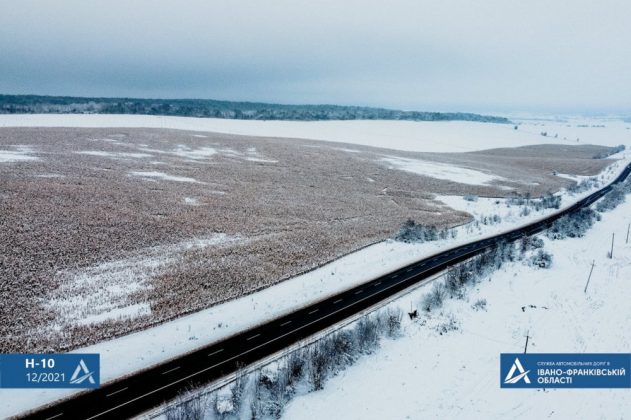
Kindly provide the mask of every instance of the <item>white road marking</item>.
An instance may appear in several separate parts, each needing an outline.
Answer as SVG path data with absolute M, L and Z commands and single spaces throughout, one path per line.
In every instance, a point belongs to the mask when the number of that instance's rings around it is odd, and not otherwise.
M 398 273 L 391 276 L 392 279 L 393 277 L 393 279 L 398 277 L 400 275 Z
M 378 286 L 383 282 L 380 281 L 376 283 L 375 282 L 374 287 Z
M 106 397 L 110 397 L 111 396 L 119 393 L 124 391 L 128 389 L 128 387 L 124 387 L 126 388 L 123 388 L 119 390 L 113 392 L 109 394 L 106 394 Z
M 171 369 L 167 371 L 160 373 L 163 375 L 167 374 L 176 370 L 180 369 L 180 366 L 178 366 L 176 367 Z
M 354 294 L 356 295 L 359 294 L 363 292 L 363 289 L 362 289 L 358 291 L 357 290 Z
M 281 327 L 289 324 L 293 321 L 290 320 L 285 322 L 279 325 L 281 326 Z
M 316 310 L 312 310 L 312 311 L 308 313 L 310 315 L 315 313 L 318 312 L 318 309 L 314 309 Z
M 336 304 L 342 301 L 342 299 L 337 299 L 337 300 L 332 303 L 335 304 Z
M 49 417 L 46 419 L 44 420 L 49 420 L 59 417 L 63 415 L 63 411 L 62 413 L 57 414 L 53 416 Z
M 257 334 L 246 339 L 248 341 L 260 336 L 262 334 L 258 333 L 260 334 Z
M 223 348 L 221 349 L 216 351 L 208 354 L 208 356 L 212 356 L 221 352 L 225 350 Z
M 410 272 L 413 271 L 413 268 L 410 268 L 406 270 L 406 272 Z

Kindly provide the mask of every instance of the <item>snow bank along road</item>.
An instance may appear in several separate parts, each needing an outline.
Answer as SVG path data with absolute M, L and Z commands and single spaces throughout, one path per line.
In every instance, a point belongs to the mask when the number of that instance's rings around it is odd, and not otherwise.
M 221 377 L 236 370 L 238 366 L 255 362 L 375 304 L 384 299 L 437 273 L 458 262 L 465 260 L 494 246 L 500 241 L 514 241 L 526 235 L 532 235 L 547 229 L 553 221 L 569 213 L 592 204 L 612 189 L 613 184 L 624 181 L 631 172 L 630 163 L 612 184 L 590 195 L 568 208 L 538 222 L 492 237 L 483 239 L 451 249 L 422 260 L 335 296 L 220 342 L 126 378 L 107 384 L 99 389 L 80 394 L 75 397 L 31 413 L 25 417 L 34 419 L 123 418 L 138 414 L 177 396 L 180 391 Z

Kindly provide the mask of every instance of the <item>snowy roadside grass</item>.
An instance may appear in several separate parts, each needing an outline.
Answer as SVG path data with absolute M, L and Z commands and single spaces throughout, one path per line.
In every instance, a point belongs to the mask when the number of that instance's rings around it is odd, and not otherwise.
M 357 419 L 416 418 L 625 418 L 631 403 L 631 395 L 625 390 L 590 389 L 578 390 L 504 390 L 499 388 L 499 353 L 504 352 L 522 352 L 528 335 L 530 352 L 628 352 L 631 347 L 631 331 L 623 326 L 631 324 L 631 307 L 628 303 L 631 287 L 631 244 L 624 243 L 624 236 L 616 246 L 613 259 L 606 258 L 612 232 L 623 232 L 631 221 L 631 203 L 627 202 L 607 214 L 582 238 L 553 241 L 545 240 L 547 249 L 554 255 L 554 264 L 546 271 L 521 263 L 510 264 L 471 290 L 465 298 L 447 300 L 438 312 L 421 315 L 417 322 L 405 321 L 403 339 L 385 342 L 380 350 L 331 380 L 322 391 L 299 397 L 290 402 L 283 418 L 300 419 L 308 417 Z M 391 306 L 406 308 L 417 305 L 427 291 L 420 289 L 395 302 Z M 588 290 L 584 292 L 590 265 L 595 258 L 596 266 Z M 456 326 L 437 330 L 437 326 Z

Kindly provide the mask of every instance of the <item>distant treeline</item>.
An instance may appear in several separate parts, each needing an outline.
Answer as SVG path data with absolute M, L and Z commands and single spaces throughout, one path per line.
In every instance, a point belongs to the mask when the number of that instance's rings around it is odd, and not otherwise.
M 449 121 L 453 120 L 501 123 L 509 123 L 507 118 L 458 112 L 454 113 L 406 111 L 367 107 L 326 105 L 291 105 L 194 99 L 157 99 L 69 97 L 22 95 L 0 95 L 0 114 L 52 113 L 95 114 L 133 114 L 221 118 L 255 120 L 301 120 L 305 121 L 322 120 L 399 120 L 422 121 Z

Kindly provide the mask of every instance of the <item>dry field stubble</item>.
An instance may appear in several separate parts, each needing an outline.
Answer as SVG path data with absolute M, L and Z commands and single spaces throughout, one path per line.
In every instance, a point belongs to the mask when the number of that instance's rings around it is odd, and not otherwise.
M 540 194 L 567 186 L 573 182 L 552 175 L 552 171 L 585 175 L 598 174 L 610 161 L 590 159 L 604 148 L 589 146 L 576 147 L 544 146 L 454 154 L 407 153 L 390 150 L 293 139 L 261 138 L 170 130 L 137 129 L 0 128 L 0 153 L 9 151 L 0 162 L 0 352 L 65 350 L 141 329 L 271 285 L 391 235 L 407 218 L 439 226 L 452 226 L 469 221 L 469 216 L 432 200 L 433 193 L 506 197 L 514 192 Z M 504 178 L 484 185 L 468 185 L 388 168 L 381 159 L 385 156 L 463 166 Z

